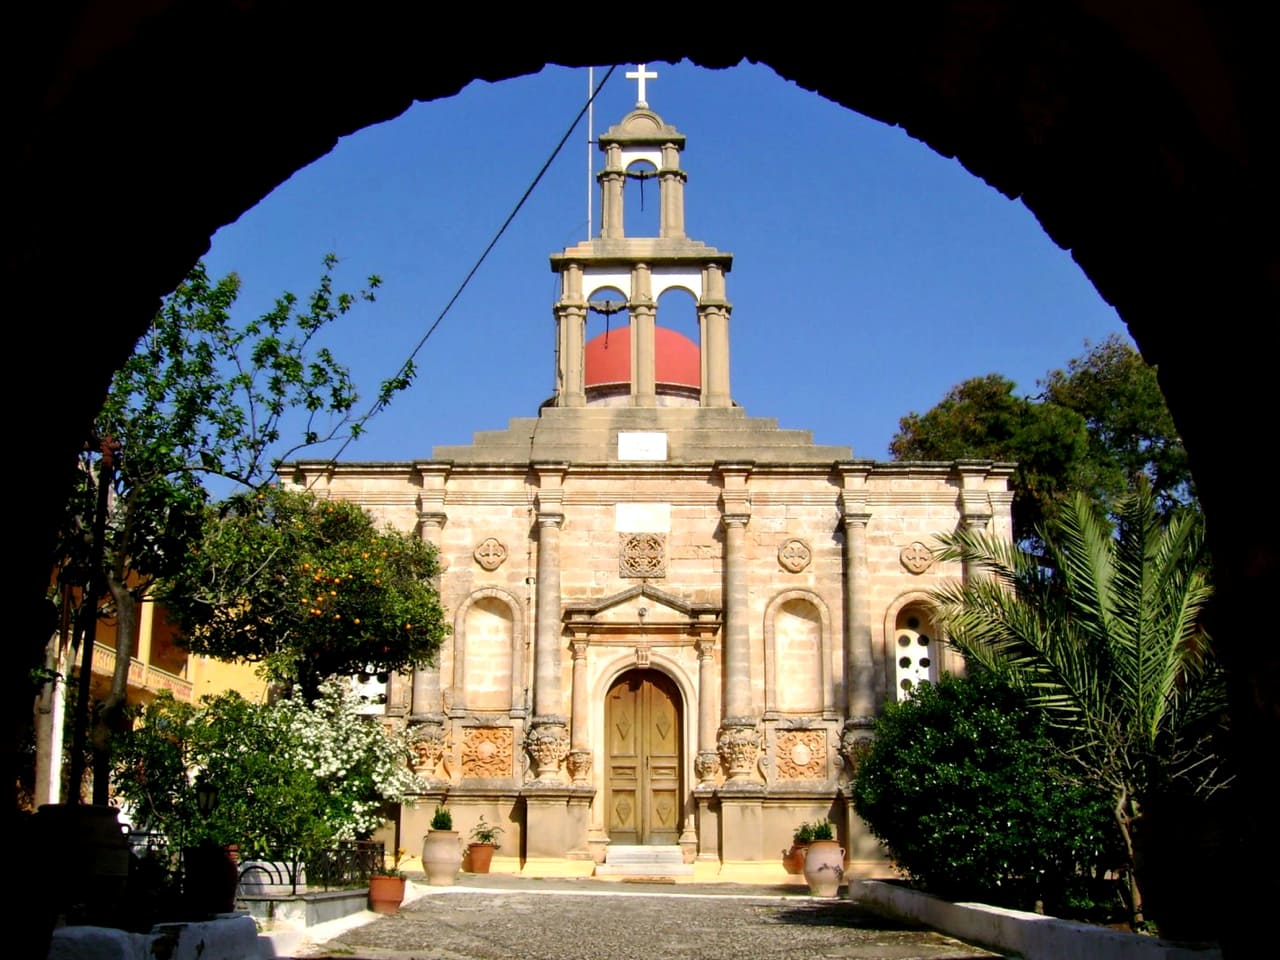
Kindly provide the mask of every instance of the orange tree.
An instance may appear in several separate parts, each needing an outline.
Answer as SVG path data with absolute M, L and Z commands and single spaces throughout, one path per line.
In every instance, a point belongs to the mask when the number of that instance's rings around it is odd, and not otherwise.
M 138 629 L 140 605 L 173 571 L 191 540 L 199 535 L 211 480 L 250 490 L 269 484 L 279 463 L 300 450 L 335 439 L 359 437 L 367 420 L 354 409 L 360 396 L 347 368 L 322 344 L 341 317 L 373 298 L 380 278 L 368 277 L 366 289 L 352 293 L 335 288 L 336 257 L 325 256 L 320 281 L 307 297 L 284 292 L 264 314 L 246 320 L 237 305 L 241 284 L 235 273 L 213 280 L 200 263 L 164 302 L 130 358 L 116 374 L 81 455 L 59 533 L 58 550 L 51 558 L 61 599 L 75 616 L 82 663 L 73 731 L 72 782 L 78 784 L 89 731 L 92 640 L 98 619 L 114 620 L 122 651 Z M 130 657 L 119 656 L 108 695 L 93 721 L 94 803 L 107 804 L 110 736 L 124 724 Z M 375 411 L 410 384 L 414 369 L 410 365 L 380 386 Z
M 448 628 L 432 581 L 438 571 L 436 552 L 419 538 L 389 528 L 379 529 L 370 515 L 353 503 L 319 498 L 308 492 L 271 487 L 230 498 L 209 510 L 198 545 L 189 550 L 180 569 L 166 581 L 161 596 L 185 633 L 190 651 L 220 659 L 256 662 L 269 682 L 296 687 L 311 701 L 326 678 L 361 673 L 386 673 L 431 663 Z

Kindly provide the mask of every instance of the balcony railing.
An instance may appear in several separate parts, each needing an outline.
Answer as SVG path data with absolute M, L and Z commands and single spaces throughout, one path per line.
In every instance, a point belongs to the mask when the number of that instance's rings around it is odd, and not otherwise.
M 191 702 L 193 695 L 193 686 L 192 682 L 156 667 L 131 658 L 129 667 L 128 682 L 130 686 L 156 692 L 168 689 L 177 700 Z M 95 643 L 92 664 L 92 673 L 112 677 L 115 669 L 117 653 L 114 649 L 99 643 Z

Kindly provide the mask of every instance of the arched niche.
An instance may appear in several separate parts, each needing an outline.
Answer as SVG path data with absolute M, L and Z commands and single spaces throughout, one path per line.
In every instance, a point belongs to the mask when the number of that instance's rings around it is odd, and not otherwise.
M 484 587 L 470 594 L 458 609 L 454 623 L 452 712 L 503 713 L 521 716 L 524 712 L 524 627 L 520 603 L 514 595 L 498 587 Z
M 793 715 L 835 717 L 834 692 L 832 678 L 833 642 L 829 611 L 821 597 L 809 590 L 790 590 L 779 593 L 769 603 L 764 613 L 765 687 L 765 717 Z M 795 684 L 808 689 L 795 690 Z

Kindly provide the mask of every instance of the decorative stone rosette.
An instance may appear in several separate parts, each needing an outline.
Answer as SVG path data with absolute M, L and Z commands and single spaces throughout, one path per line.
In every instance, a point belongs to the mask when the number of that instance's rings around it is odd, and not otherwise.
M 664 578 L 666 574 L 666 535 L 661 533 L 629 533 L 620 535 L 619 564 L 619 575 L 624 578 Z
M 900 562 L 907 571 L 914 575 L 919 575 L 925 572 L 934 562 L 934 555 L 930 548 L 920 541 L 916 541 L 901 549 L 899 556 Z
M 759 733 L 753 724 L 727 724 L 720 729 L 717 746 L 719 758 L 726 771 L 729 781 L 743 781 L 752 779 L 757 766 L 760 751 L 761 739 Z
M 792 573 L 799 573 L 809 566 L 812 558 L 812 550 L 805 540 L 797 538 L 791 538 L 782 543 L 778 550 L 778 562 L 782 568 Z
M 534 763 L 535 781 L 552 781 L 558 779 L 560 765 L 570 752 L 570 742 L 565 724 L 558 722 L 535 724 L 526 737 L 525 746 Z

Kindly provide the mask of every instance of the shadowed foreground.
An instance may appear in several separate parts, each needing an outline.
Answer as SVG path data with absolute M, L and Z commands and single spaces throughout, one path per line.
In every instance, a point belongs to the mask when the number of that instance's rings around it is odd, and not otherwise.
M 790 887 L 775 893 L 735 886 L 608 884 L 572 880 L 523 882 L 520 890 L 445 888 L 404 904 L 398 914 L 384 916 L 297 955 L 310 957 L 437 960 L 621 960 L 625 958 L 689 958 L 693 960 L 812 960 L 816 958 L 893 958 L 897 960 L 988 958 L 1000 956 L 927 930 L 886 921 L 844 900 L 815 900 Z

